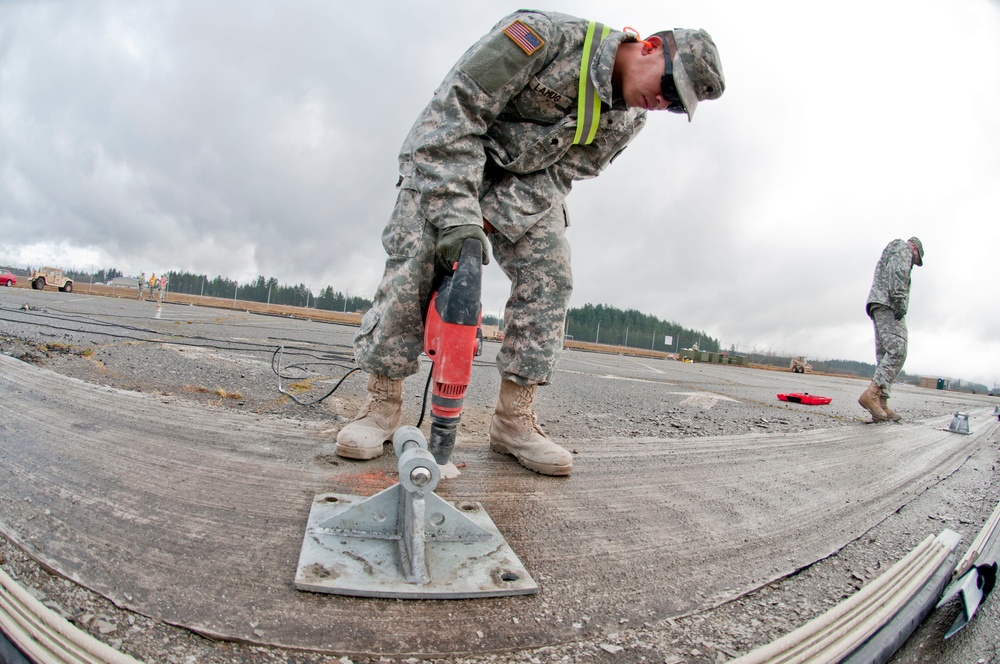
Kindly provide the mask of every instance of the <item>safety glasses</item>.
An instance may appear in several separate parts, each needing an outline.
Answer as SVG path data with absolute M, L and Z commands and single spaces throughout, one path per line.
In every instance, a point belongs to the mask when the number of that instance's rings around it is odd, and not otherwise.
M 686 109 L 677 89 L 673 76 L 673 65 L 666 51 L 665 53 L 665 72 L 661 80 L 661 91 L 664 98 L 671 103 L 666 110 L 676 113 L 687 113 Z

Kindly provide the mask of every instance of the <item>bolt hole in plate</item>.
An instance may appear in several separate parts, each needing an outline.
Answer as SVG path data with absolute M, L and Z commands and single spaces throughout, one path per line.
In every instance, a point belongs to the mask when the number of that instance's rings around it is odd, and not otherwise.
M 321 524 L 341 515 L 363 501 L 374 499 L 381 494 L 367 498 L 343 494 L 319 494 L 313 500 L 296 572 L 295 585 L 300 590 L 363 597 L 382 597 L 412 599 L 452 599 L 535 594 L 539 590 L 537 585 L 482 506 L 478 502 L 464 501 L 455 506 L 431 493 L 437 504 L 428 504 L 426 520 L 425 556 L 429 583 L 407 582 L 400 559 L 400 538 L 384 532 L 367 537 L 326 530 Z M 486 539 L 462 539 L 449 533 L 459 532 L 461 521 L 472 521 L 471 527 L 487 531 Z M 444 520 L 440 526 L 435 526 L 432 521 L 436 514 Z

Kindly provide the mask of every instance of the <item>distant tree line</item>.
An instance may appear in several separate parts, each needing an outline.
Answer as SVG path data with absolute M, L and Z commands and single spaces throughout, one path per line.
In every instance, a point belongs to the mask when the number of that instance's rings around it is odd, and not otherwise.
M 336 311 L 364 311 L 371 307 L 371 301 L 361 297 L 346 295 L 327 286 L 321 290 L 318 297 L 302 283 L 292 286 L 279 284 L 276 278 L 259 276 L 253 281 L 243 284 L 220 275 L 210 280 L 207 275 L 170 271 L 166 273 L 170 292 L 225 298 L 283 305 L 308 307 Z M 117 268 L 103 268 L 92 273 L 86 273 L 73 270 L 67 271 L 67 275 L 79 284 L 91 283 L 105 283 L 125 275 Z M 148 273 L 146 279 L 152 277 L 154 273 Z
M 686 328 L 674 322 L 666 321 L 633 309 L 621 310 L 612 306 L 587 304 L 582 307 L 570 309 L 567 314 L 566 335 L 574 340 L 671 352 L 697 344 L 701 350 L 715 352 L 719 351 L 719 340 L 699 331 Z M 666 337 L 670 337 L 670 344 L 666 343 Z
M 805 357 L 815 372 L 833 374 L 866 377 L 870 377 L 875 373 L 875 364 L 857 361 L 845 360 L 818 360 Z M 752 364 L 785 368 L 789 368 L 792 356 L 770 352 L 760 354 L 753 352 L 748 354 L 749 359 Z M 919 378 L 900 372 L 896 382 L 914 384 L 919 384 Z
M 342 311 L 356 311 L 370 309 L 371 301 L 360 297 L 348 296 L 327 286 L 321 290 L 318 298 L 303 284 L 291 286 L 278 283 L 277 279 L 258 276 L 256 280 L 241 285 L 234 280 L 218 276 L 210 280 L 204 275 L 172 271 L 167 273 L 169 291 L 194 295 L 201 295 L 291 306 L 312 307 L 325 310 Z
M 570 309 L 567 314 L 565 335 L 581 341 L 671 352 L 698 344 L 700 350 L 720 353 L 720 341 L 700 331 L 686 328 L 674 322 L 666 321 L 633 309 L 622 310 L 612 306 L 587 304 L 582 307 Z M 256 280 L 245 284 L 220 276 L 209 280 L 206 275 L 169 271 L 167 275 L 170 292 L 306 307 L 335 311 L 365 311 L 372 306 L 371 300 L 334 291 L 330 285 L 322 289 L 317 297 L 303 284 L 292 286 L 279 284 L 277 279 L 258 276 Z M 870 377 L 875 371 L 875 364 L 848 360 L 810 360 L 815 372 Z M 66 273 L 78 283 L 105 283 L 124 274 L 114 267 L 101 269 L 90 274 L 71 270 Z M 792 357 L 768 352 L 763 354 L 747 353 L 752 364 L 788 368 Z M 950 382 L 950 389 L 986 393 L 991 392 L 987 386 L 960 380 Z M 899 382 L 919 384 L 919 377 L 900 372 Z M 500 325 L 498 316 L 483 314 L 483 324 Z M 666 344 L 666 337 L 670 337 L 671 344 Z M 728 351 L 736 354 L 735 347 Z
M 338 291 L 334 291 L 330 285 L 321 290 L 316 302 L 316 308 L 335 311 L 360 312 L 368 310 L 372 305 L 371 300 L 355 296 L 349 296 Z
M 855 376 L 869 378 L 873 376 L 876 368 L 876 364 L 849 360 L 817 360 L 806 358 L 816 372 L 829 374 Z M 752 364 L 788 368 L 793 357 L 769 352 L 764 354 L 749 353 L 748 356 Z M 991 391 L 984 385 L 961 380 L 949 380 L 946 387 L 951 390 L 978 393 L 988 393 Z M 897 378 L 897 382 L 914 385 L 920 385 L 920 377 L 901 371 Z
M 122 277 L 123 273 L 119 270 L 115 268 L 103 268 L 91 274 L 71 270 L 67 270 L 65 274 L 78 284 L 89 283 L 106 283 L 117 277 Z

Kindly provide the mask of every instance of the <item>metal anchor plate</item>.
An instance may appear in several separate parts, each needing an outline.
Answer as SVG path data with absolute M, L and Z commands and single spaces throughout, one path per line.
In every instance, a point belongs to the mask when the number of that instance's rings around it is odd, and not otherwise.
M 457 507 L 432 493 L 425 494 L 426 503 L 422 507 L 426 546 L 422 549 L 427 572 L 426 579 L 407 577 L 406 534 L 401 526 L 402 515 L 394 511 L 408 498 L 402 485 L 397 484 L 369 498 L 335 493 L 317 494 L 313 500 L 294 583 L 301 590 L 356 596 L 425 599 L 469 598 L 534 594 L 538 587 L 479 502 L 460 502 Z
M 971 433 L 969 426 L 969 413 L 955 412 L 952 421 L 947 429 L 952 432 L 968 435 Z

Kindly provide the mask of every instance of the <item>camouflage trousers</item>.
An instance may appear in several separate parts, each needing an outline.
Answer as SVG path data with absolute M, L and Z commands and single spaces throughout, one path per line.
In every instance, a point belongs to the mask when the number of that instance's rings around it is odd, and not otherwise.
M 489 235 L 493 257 L 511 281 L 511 288 L 504 315 L 504 339 L 496 361 L 502 376 L 525 386 L 550 382 L 562 346 L 566 313 L 572 289 L 569 245 L 565 235 L 566 219 L 562 205 L 556 205 L 515 242 L 496 232 Z M 399 192 L 396 206 L 382 236 L 383 245 L 388 255 L 383 278 L 375 294 L 372 308 L 366 313 L 354 342 L 356 361 L 363 370 L 397 379 L 404 378 L 419 371 L 419 356 L 423 350 L 424 316 L 432 294 L 437 230 L 426 219 L 421 210 L 419 193 L 405 189 Z
M 871 311 L 875 334 L 875 348 L 877 365 L 873 381 L 882 388 L 882 393 L 887 399 L 890 395 L 892 384 L 903 367 L 907 354 L 907 343 L 908 334 L 905 320 L 896 320 L 893 310 L 886 307 L 874 306 Z

